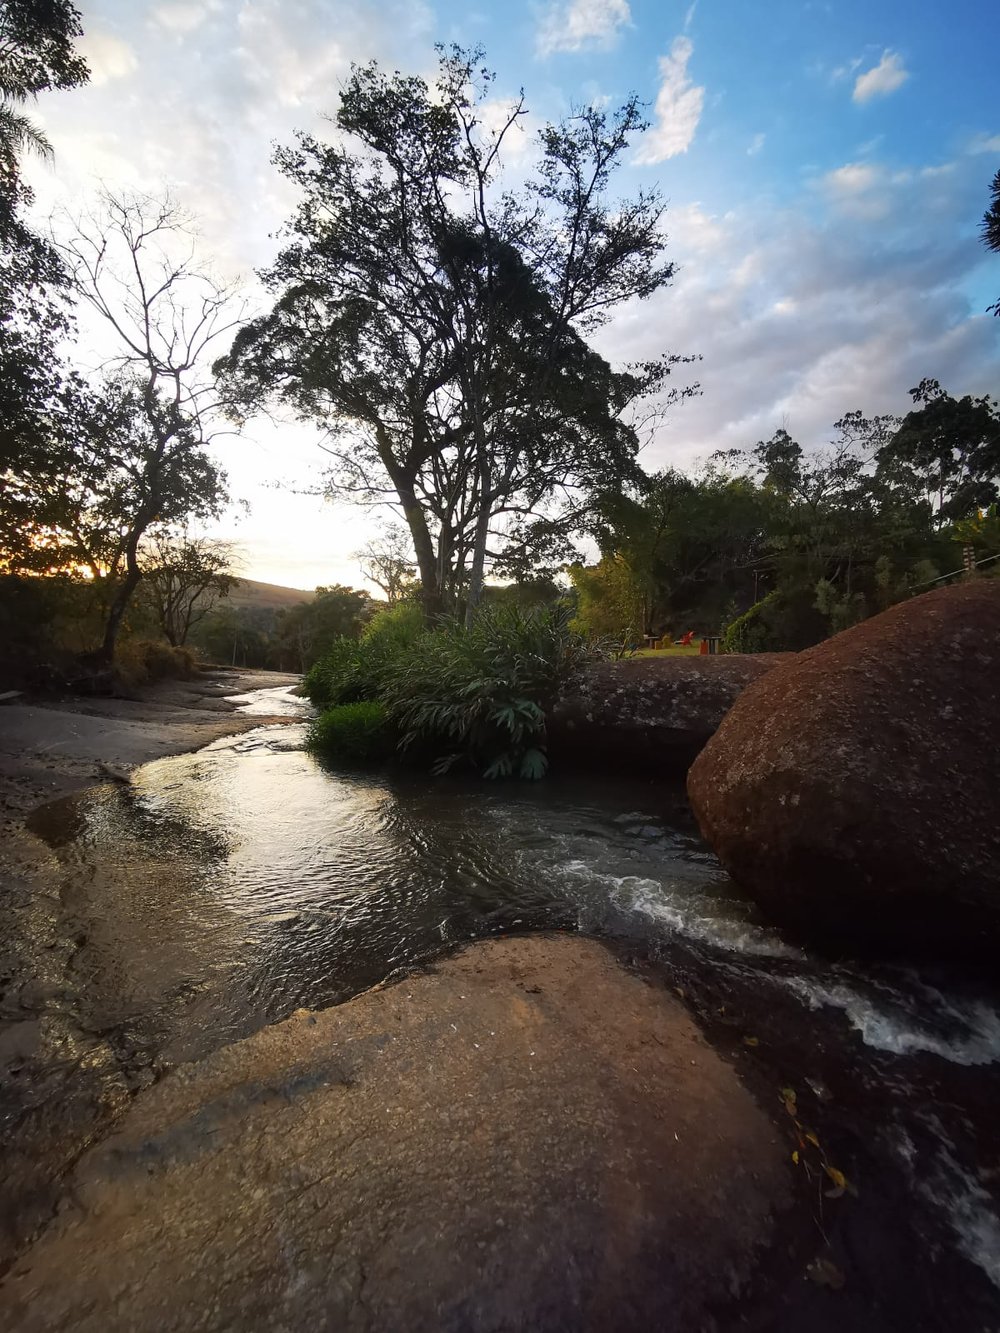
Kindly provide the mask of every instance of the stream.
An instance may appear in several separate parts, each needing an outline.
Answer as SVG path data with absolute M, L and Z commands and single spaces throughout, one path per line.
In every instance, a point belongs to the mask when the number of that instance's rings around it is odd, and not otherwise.
M 81 928 L 71 965 L 80 1028 L 109 1037 L 153 1076 L 305 1008 L 327 1007 L 471 939 L 514 930 L 578 930 L 607 938 L 624 958 L 674 989 L 697 1014 L 711 1039 L 774 1111 L 794 1150 L 797 1122 L 812 1134 L 799 1163 L 816 1195 L 815 1223 L 828 1243 L 840 1278 L 864 1292 L 876 1328 L 1000 1329 L 1000 1006 L 987 978 L 952 970 L 832 963 L 802 952 L 765 922 L 699 839 L 682 791 L 640 781 L 553 777 L 539 784 L 488 784 L 395 772 L 363 774 L 326 767 L 304 750 L 306 704 L 283 688 L 239 697 L 244 712 L 291 719 L 142 766 L 128 783 L 110 783 L 38 809 L 29 826 L 57 852 L 65 878 L 61 900 Z M 830 1198 L 825 1164 L 845 1173 L 849 1188 Z

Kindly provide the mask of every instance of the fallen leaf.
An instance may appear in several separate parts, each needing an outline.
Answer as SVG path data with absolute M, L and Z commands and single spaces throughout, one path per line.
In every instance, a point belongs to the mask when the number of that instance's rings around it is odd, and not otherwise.
M 835 1290 L 841 1290 L 846 1283 L 846 1276 L 837 1265 L 827 1258 L 817 1257 L 807 1267 L 806 1272 L 809 1278 L 818 1285 L 825 1286 Z
M 743 1036 L 743 1044 L 751 1048 L 759 1046 L 759 1039 L 754 1036 Z
M 814 1132 L 807 1132 L 804 1137 L 818 1149 L 820 1146 L 818 1138 Z
M 838 1169 L 827 1164 L 824 1164 L 824 1169 L 829 1178 L 837 1188 L 842 1190 L 847 1188 L 847 1180 L 843 1173 Z
M 791 1155 L 793 1163 L 798 1165 L 800 1160 L 800 1155 L 798 1150 L 794 1150 Z

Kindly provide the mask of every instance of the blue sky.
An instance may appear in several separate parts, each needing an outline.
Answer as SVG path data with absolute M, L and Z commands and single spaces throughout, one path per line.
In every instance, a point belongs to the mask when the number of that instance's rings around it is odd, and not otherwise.
M 806 445 L 821 445 L 843 412 L 905 410 L 907 389 L 925 376 L 935 376 L 954 392 L 1000 392 L 1000 323 L 983 312 L 1000 294 L 1000 258 L 983 250 L 976 233 L 1000 159 L 1000 108 L 995 74 L 1000 8 L 983 0 L 867 0 L 699 0 L 687 5 L 635 0 L 515 0 L 503 4 L 343 3 L 339 0 L 91 0 L 81 6 L 94 79 L 88 89 L 46 97 L 37 109 L 56 151 L 54 165 L 33 167 L 39 212 L 84 205 L 101 180 L 112 188 L 168 189 L 201 218 L 203 253 L 227 275 L 249 275 L 275 253 L 273 234 L 295 201 L 269 164 L 271 146 L 301 128 L 321 132 L 352 62 L 376 58 L 411 73 L 431 72 L 435 40 L 484 44 L 501 100 L 523 86 L 531 117 L 508 167 L 517 174 L 531 167 L 531 128 L 595 98 L 618 102 L 635 90 L 648 104 L 652 128 L 633 150 L 619 187 L 658 184 L 669 203 L 665 229 L 679 270 L 673 285 L 640 308 L 627 310 L 601 334 L 601 349 L 614 361 L 670 351 L 701 353 L 702 396 L 678 409 L 645 452 L 646 465 L 693 467 L 715 449 L 749 446 L 783 424 Z M 225 526 L 244 546 L 246 575 L 304 587 L 332 581 L 360 582 L 353 555 L 376 523 L 372 514 L 273 487 L 278 480 L 301 492 L 317 480 L 322 458 L 308 428 L 259 422 L 242 439 L 220 446 L 236 494 L 251 501 L 250 516 Z

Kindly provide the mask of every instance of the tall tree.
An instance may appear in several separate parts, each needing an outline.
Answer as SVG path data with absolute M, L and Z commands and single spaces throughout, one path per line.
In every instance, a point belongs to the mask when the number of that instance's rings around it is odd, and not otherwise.
M 609 181 L 642 121 L 634 99 L 613 116 L 592 107 L 541 136 L 541 165 L 529 189 L 501 193 L 502 152 L 525 111 L 519 98 L 496 130 L 485 129 L 483 108 L 493 81 L 475 53 L 443 50 L 433 88 L 416 78 L 384 75 L 375 65 L 355 70 L 342 96 L 336 123 L 346 139 L 330 146 L 303 135 L 296 148 L 279 150 L 275 161 L 305 196 L 289 230 L 293 240 L 263 279 L 277 299 L 271 312 L 243 329 L 218 369 L 245 411 L 273 398 L 324 427 L 333 461 L 331 484 L 344 493 L 395 504 L 408 524 L 428 614 L 461 598 L 476 605 L 489 558 L 531 543 L 547 526 L 579 510 L 579 493 L 632 474 L 639 440 L 625 416 L 635 399 L 661 389 L 675 357 L 617 373 L 587 344 L 586 337 L 619 303 L 647 296 L 671 280 L 672 266 L 662 261 L 661 203 L 654 194 L 623 201 L 609 199 Z
M 1000 499 L 1000 405 L 987 396 L 955 399 L 935 380 L 926 379 L 910 391 L 916 407 L 905 416 L 897 431 L 878 453 L 879 476 L 906 490 L 916 503 L 923 502 L 931 508 L 937 527 L 965 518 Z
M 356 555 L 363 575 L 384 593 L 389 604 L 393 605 L 403 599 L 411 589 L 416 572 L 410 540 L 406 532 L 395 525 L 388 525 Z
M 193 221 L 168 200 L 141 196 L 120 197 L 104 193 L 99 210 L 77 222 L 75 231 L 61 244 L 78 297 L 99 316 L 108 337 L 111 364 L 118 366 L 123 403 L 134 426 L 134 459 L 124 467 L 130 483 L 128 514 L 123 514 L 121 551 L 116 585 L 98 658 L 110 662 L 125 611 L 143 576 L 139 550 L 145 534 L 153 525 L 218 514 L 228 497 L 225 478 L 206 451 L 218 429 L 218 405 L 208 367 L 209 357 L 239 324 L 243 308 L 231 290 L 198 265 Z
M 337 584 L 317 587 L 314 600 L 290 607 L 280 615 L 277 630 L 277 645 L 282 664 L 304 672 L 330 649 L 335 640 L 343 637 L 357 638 L 371 611 L 371 602 L 367 592 Z
M 28 151 L 50 156 L 51 146 L 29 116 L 27 106 L 42 91 L 77 87 L 89 78 L 86 63 L 74 50 L 74 41 L 81 33 L 78 9 L 66 0 L 0 0 L 0 487 L 6 490 L 9 469 L 22 470 L 43 459 L 48 449 L 51 417 L 62 410 L 67 377 L 57 350 L 70 329 L 70 311 L 66 296 L 67 273 L 54 248 L 25 224 L 22 216 L 34 196 L 22 177 L 21 158 Z

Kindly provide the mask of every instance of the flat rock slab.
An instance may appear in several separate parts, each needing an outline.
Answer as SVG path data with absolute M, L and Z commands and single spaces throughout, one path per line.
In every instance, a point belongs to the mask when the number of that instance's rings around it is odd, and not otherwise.
M 195 1065 L 183 1066 L 137 1099 L 116 1133 L 82 1158 L 70 1182 L 69 1204 L 10 1273 L 0 1293 L 0 1325 L 21 1330 L 423 1330 L 696 1330 L 746 1290 L 772 1231 L 772 1216 L 790 1200 L 788 1155 L 774 1127 L 728 1065 L 711 1050 L 684 1008 L 659 986 L 627 972 L 602 944 L 581 938 L 532 936 L 476 944 L 436 968 L 318 1014 L 303 1012 Z
M 556 703 L 548 727 L 550 752 L 557 763 L 568 760 L 587 767 L 620 772 L 643 772 L 662 777 L 683 777 L 691 762 L 715 733 L 729 709 L 747 686 L 793 654 L 766 654 L 682 657 L 674 656 L 626 659 L 596 665 Z

